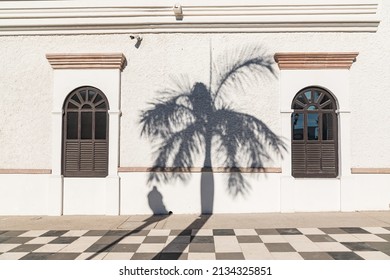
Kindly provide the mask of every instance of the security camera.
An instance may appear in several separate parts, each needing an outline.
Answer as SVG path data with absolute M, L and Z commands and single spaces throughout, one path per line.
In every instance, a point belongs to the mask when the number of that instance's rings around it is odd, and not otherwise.
M 142 39 L 143 38 L 138 35 L 130 35 L 130 39 L 133 39 L 131 40 L 136 39 L 137 41 L 141 41 Z

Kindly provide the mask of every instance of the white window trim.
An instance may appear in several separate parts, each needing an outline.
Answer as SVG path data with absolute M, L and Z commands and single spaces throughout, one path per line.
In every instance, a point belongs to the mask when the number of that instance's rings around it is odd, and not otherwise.
M 106 96 L 110 105 L 109 116 L 109 145 L 108 176 L 103 180 L 106 180 L 106 210 L 104 214 L 119 215 L 119 178 L 118 174 L 119 156 L 120 105 L 120 87 L 121 71 L 125 64 L 125 58 L 123 54 L 48 54 L 47 59 L 54 69 L 53 86 L 52 129 L 52 173 L 48 193 L 48 215 L 63 215 L 63 207 L 64 179 L 61 173 L 62 151 L 62 129 L 63 107 L 64 102 L 69 93 L 81 86 L 92 86 L 102 91 Z

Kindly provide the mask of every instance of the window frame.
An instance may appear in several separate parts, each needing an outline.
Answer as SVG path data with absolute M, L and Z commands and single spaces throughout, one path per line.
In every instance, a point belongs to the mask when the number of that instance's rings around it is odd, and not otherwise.
M 102 91 L 92 86 L 82 86 L 72 91 L 65 99 L 63 107 L 62 127 L 62 160 L 61 169 L 63 177 L 105 177 L 108 175 L 109 131 L 109 113 L 108 115 L 109 106 L 108 99 Z M 106 116 L 105 121 L 105 139 L 96 139 L 96 113 L 104 112 Z M 72 139 L 68 139 L 68 113 L 77 112 L 77 137 Z M 82 138 L 83 127 L 82 126 L 82 113 L 91 113 L 91 137 Z M 72 98 L 77 95 L 78 102 Z M 103 105 L 103 108 L 96 107 Z M 88 95 L 92 92 L 92 96 Z
M 311 86 L 302 89 L 294 96 L 291 107 L 293 111 L 291 115 L 291 171 L 293 178 L 335 178 L 339 176 L 338 137 L 338 125 L 337 102 L 331 92 L 323 88 L 315 86 Z M 318 113 L 318 140 L 308 140 L 308 115 L 314 113 Z M 303 139 L 294 139 L 294 118 L 298 114 L 303 114 Z M 332 118 L 332 139 L 323 140 L 323 126 L 325 114 L 331 114 Z M 310 101 L 304 94 L 310 91 Z M 319 92 L 319 96 L 315 99 L 314 92 Z M 299 100 L 300 96 L 304 96 L 304 103 Z M 316 106 L 316 109 L 312 110 L 307 109 L 311 106 Z M 320 155 L 317 162 L 315 158 L 315 154 Z M 329 167 L 329 163 L 333 161 L 333 167 Z M 328 99 L 322 102 L 326 96 Z M 331 108 L 325 108 L 329 106 L 331 104 Z M 310 170 L 316 169 L 316 172 Z

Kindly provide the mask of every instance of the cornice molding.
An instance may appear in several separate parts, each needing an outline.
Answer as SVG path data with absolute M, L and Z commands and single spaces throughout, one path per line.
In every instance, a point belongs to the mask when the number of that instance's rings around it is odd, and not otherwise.
M 380 22 L 378 15 L 378 4 L 380 0 L 298 0 L 293 3 L 288 0 L 225 0 L 222 5 L 219 0 L 179 0 L 175 1 L 161 0 L 123 0 L 101 1 L 72 0 L 58 1 L 10 1 L 0 2 L 0 35 L 34 35 L 57 34 L 99 34 L 122 33 L 136 33 L 209 32 L 213 33 L 224 32 L 375 32 Z M 172 4 L 180 4 L 181 10 L 179 17 Z
M 357 52 L 337 52 L 333 53 L 329 52 L 325 53 L 307 53 L 276 53 L 274 58 L 278 65 L 281 70 L 292 69 L 350 69 L 351 65 L 355 61 L 358 54 Z
M 0 174 L 51 174 L 52 172 L 52 170 L 50 169 L 0 169 Z
M 390 174 L 390 168 L 351 168 L 351 173 L 354 174 Z
M 126 61 L 125 56 L 121 53 L 99 53 L 95 54 L 47 54 L 46 57 L 53 69 L 117 69 L 121 70 L 125 67 Z

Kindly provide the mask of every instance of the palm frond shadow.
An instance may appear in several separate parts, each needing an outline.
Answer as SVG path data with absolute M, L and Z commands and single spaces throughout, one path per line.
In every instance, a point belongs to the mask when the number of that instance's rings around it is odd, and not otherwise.
M 194 165 L 194 161 L 198 156 L 203 156 L 203 164 L 201 184 L 202 213 L 212 213 L 213 208 L 214 182 L 212 175 L 212 157 L 223 159 L 223 167 L 230 171 L 227 184 L 229 192 L 234 196 L 247 193 L 250 189 L 250 185 L 240 171 L 242 167 L 247 167 L 262 170 L 265 161 L 272 160 L 271 151 L 275 155 L 282 157 L 286 147 L 282 139 L 271 130 L 265 123 L 254 116 L 234 110 L 228 103 L 228 94 L 243 94 L 247 86 L 260 84 L 265 78 L 270 79 L 276 77 L 273 67 L 273 61 L 271 57 L 265 55 L 261 47 L 245 47 L 214 62 L 211 71 L 213 79 L 208 88 L 204 83 L 198 82 L 191 84 L 188 78 L 183 77 L 173 80 L 172 86 L 159 93 L 160 97 L 150 104 L 150 108 L 141 112 L 140 120 L 141 128 L 141 135 L 148 137 L 154 146 L 154 163 L 148 179 L 148 183 L 166 183 L 176 180 L 187 181 L 190 177 L 190 172 Z M 203 200 L 208 201 L 204 206 Z

